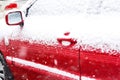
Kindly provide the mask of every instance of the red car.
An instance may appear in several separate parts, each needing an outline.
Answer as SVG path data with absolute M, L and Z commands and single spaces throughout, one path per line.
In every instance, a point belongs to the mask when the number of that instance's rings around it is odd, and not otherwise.
M 7 25 L 3 24 L 7 27 L 1 28 L 0 43 L 0 80 L 120 80 L 120 52 L 119 37 L 115 37 L 118 35 L 119 30 L 117 25 L 114 26 L 113 24 L 119 24 L 119 22 L 114 21 L 116 18 L 112 20 L 111 21 L 109 17 L 100 18 L 102 17 L 87 17 L 78 15 L 78 16 L 65 15 L 53 16 L 47 16 L 41 15 L 40 16 L 41 12 L 39 12 L 39 7 L 40 0 L 35 1 L 37 2 L 31 2 L 28 7 L 24 11 L 20 10 L 12 10 L 7 13 L 5 18 L 6 22 Z M 117 32 L 115 32 L 111 33 L 113 29 Z

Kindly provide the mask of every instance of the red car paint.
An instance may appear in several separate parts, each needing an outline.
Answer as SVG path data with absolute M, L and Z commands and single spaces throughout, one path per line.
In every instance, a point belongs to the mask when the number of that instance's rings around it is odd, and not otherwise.
M 5 7 L 5 10 L 14 9 L 12 8 L 17 8 L 18 7 L 17 3 L 11 3 Z
M 119 67 L 120 69 L 120 62 L 119 64 L 120 60 L 120 57 L 119 59 L 120 55 L 119 54 L 115 55 L 109 55 L 109 53 L 102 53 L 99 51 L 87 51 L 81 50 L 80 54 L 80 58 L 81 62 L 80 60 L 81 70 L 81 74 L 87 76 L 95 78 L 101 80 L 119 80 L 120 78 L 120 71 Z
M 6 47 L 7 51 L 6 52 L 2 51 L 4 52 L 2 53 L 7 53 L 7 56 L 11 57 L 11 59 L 16 58 L 18 58 L 22 60 L 30 61 L 35 63 L 44 65 L 49 67 L 58 69 L 65 72 L 68 72 L 79 77 L 76 77 L 79 79 L 80 74 L 79 55 L 79 49 L 74 49 L 67 47 L 63 47 L 58 45 L 52 46 L 41 44 L 36 44 L 34 43 L 32 44 L 28 42 L 22 41 L 22 42 L 18 40 L 17 41 L 11 40 L 10 43 L 10 45 Z M 25 75 L 27 76 L 26 79 L 32 80 L 30 79 L 40 80 L 50 80 L 48 79 L 56 80 L 62 80 L 60 79 L 67 80 L 75 80 L 74 77 L 72 78 L 66 76 L 66 74 L 62 75 L 62 74 L 58 72 L 59 73 L 54 73 L 48 72 L 49 70 L 48 71 L 42 70 L 32 67 L 26 65 L 20 64 L 17 62 L 13 61 L 9 59 L 6 60 L 11 64 L 11 69 L 15 76 L 15 80 L 25 80 L 20 78 Z M 21 49 L 24 49 L 22 48 L 26 49 L 26 55 L 28 56 L 24 56 L 19 54 Z M 28 76 L 32 74 L 34 75 L 30 76 Z M 47 76 L 49 78 L 47 79 L 46 78 Z M 35 76 L 34 78 L 32 77 Z M 54 70 L 53 68 L 52 70 Z M 12 66 L 13 65 L 15 66 Z
M 15 80 L 84 80 L 83 76 L 84 77 L 88 77 L 92 80 L 94 79 L 97 80 L 119 80 L 120 78 L 120 53 L 113 50 L 110 53 L 108 50 L 108 53 L 104 52 L 101 52 L 100 48 L 99 50 L 91 48 L 88 50 L 89 49 L 84 49 L 84 46 L 80 44 L 76 48 L 77 40 L 78 39 L 68 38 L 57 38 L 58 44 L 56 45 L 50 45 L 42 43 L 45 41 L 38 42 L 34 42 L 32 43 L 27 40 L 23 40 L 9 39 L 9 45 L 5 45 L 5 41 L 1 42 L 0 48 L 6 59 L 7 63 L 9 66 L 14 76 Z M 70 42 L 70 45 L 66 46 L 67 45 L 63 45 L 62 41 L 65 41 Z M 65 32 L 64 35 L 67 36 L 71 33 L 69 32 Z M 111 53 L 115 53 L 116 54 L 111 54 Z
M 119 53 L 116 52 L 116 55 L 109 55 L 109 53 L 102 53 L 102 52 L 98 50 L 92 51 L 82 50 L 82 47 L 78 48 L 75 49 L 71 47 L 67 47 L 59 45 L 56 45 L 50 46 L 46 44 L 43 44 L 31 43 L 27 41 L 14 40 L 10 40 L 10 44 L 7 46 L 4 45 L 4 42 L 1 46 L 1 49 L 5 56 L 10 68 L 14 74 L 15 80 L 27 80 L 25 79 L 31 80 L 35 79 L 36 80 L 71 80 L 82 79 L 81 76 L 84 76 L 93 78 L 96 80 L 114 80 L 112 79 L 119 80 L 120 78 L 120 57 Z M 18 61 L 17 63 L 16 59 L 20 60 L 32 62 L 38 65 L 39 67 L 39 64 L 42 65 L 48 66 L 50 69 L 53 68 L 57 69 L 63 71 L 62 73 L 67 72 L 73 74 L 71 75 L 76 77 L 70 77 L 70 76 L 55 72 L 49 72 L 49 70 L 45 70 L 40 68 L 36 68 L 30 65 L 24 64 Z M 25 55 L 21 55 L 19 54 L 21 49 L 25 49 Z M 55 69 L 51 69 L 53 70 Z M 26 55 L 28 56 L 25 56 Z

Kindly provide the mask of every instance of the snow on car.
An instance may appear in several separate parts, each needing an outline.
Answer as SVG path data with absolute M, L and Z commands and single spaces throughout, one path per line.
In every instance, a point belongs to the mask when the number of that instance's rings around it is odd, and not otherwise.
M 72 80 L 114 80 L 112 79 L 119 80 L 120 78 L 120 50 L 119 23 L 119 19 L 120 15 L 116 13 L 119 9 L 117 5 L 111 0 L 107 2 L 105 1 L 97 0 L 93 2 L 93 0 L 88 1 L 86 0 L 82 1 L 74 0 L 59 0 L 61 1 L 53 0 L 52 1 L 46 0 L 47 1 L 39 0 L 30 0 L 20 9 L 15 9 L 8 11 L 5 18 L 6 24 L 3 21 L 0 31 L 0 35 L 1 43 L 0 45 L 1 53 L 5 58 L 7 62 L 6 63 L 9 67 L 4 70 L 6 73 L 6 69 L 7 69 L 12 80 L 13 75 L 15 80 Z M 119 0 L 114 1 L 119 4 Z M 111 3 L 114 5 L 107 5 Z

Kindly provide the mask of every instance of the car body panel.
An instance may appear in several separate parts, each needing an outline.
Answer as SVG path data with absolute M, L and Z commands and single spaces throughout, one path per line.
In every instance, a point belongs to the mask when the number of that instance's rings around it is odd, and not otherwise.
M 20 79 L 20 75 L 21 73 L 23 77 L 25 75 L 31 75 L 31 72 L 32 73 L 36 73 L 34 79 L 38 80 L 43 79 L 47 80 L 50 78 L 51 79 L 59 80 L 61 79 L 70 80 L 74 80 L 79 79 L 80 72 L 79 69 L 80 65 L 79 64 L 79 49 L 73 49 L 69 47 L 63 47 L 60 45 L 51 46 L 46 44 L 39 44 L 26 42 L 22 41 L 22 42 L 18 40 L 17 41 L 13 40 L 11 40 L 9 46 L 6 47 L 7 51 L 8 54 L 10 54 L 10 56 L 7 55 L 7 60 L 10 64 L 12 62 L 14 66 L 12 66 L 13 71 L 13 73 L 15 69 L 15 71 L 14 75 L 16 76 L 15 79 L 19 79 L 21 80 L 23 78 L 21 77 Z M 26 79 L 33 79 L 32 76 L 30 77 L 26 77 Z M 21 72 L 21 69 L 25 70 Z M 16 73 L 20 73 L 20 74 L 16 74 Z M 40 74 L 42 75 L 40 78 Z M 57 75 L 59 76 L 54 76 Z M 46 76 L 47 74 L 48 76 Z M 46 78 L 48 77 L 48 79 Z
M 120 79 L 119 74 L 120 76 L 120 63 L 119 65 L 120 59 L 120 44 L 119 39 L 120 41 L 119 34 L 119 17 L 103 16 L 92 16 L 92 15 L 88 17 L 88 15 L 67 15 L 61 16 L 63 15 L 55 16 L 43 16 L 45 15 L 40 16 L 34 15 L 36 16 L 29 16 L 25 18 L 24 23 L 25 23 L 22 29 L 21 29 L 19 25 L 14 26 L 2 25 L 6 27 L 1 28 L 0 34 L 1 38 L 0 38 L 2 41 L 0 45 L 0 48 L 4 55 L 10 68 L 14 75 L 15 79 L 16 80 L 70 80 L 114 80 L 112 79 L 118 80 Z M 30 5 L 26 5 L 27 9 Z
M 118 54 L 114 55 L 110 55 L 110 53 L 103 53 L 98 50 L 99 51 L 95 50 L 97 51 L 87 51 L 81 50 L 80 55 L 80 59 L 81 71 L 81 75 L 87 76 L 93 78 L 97 79 L 98 80 L 111 80 L 115 79 L 118 80 L 120 79 L 119 74 L 120 76 L 120 66 L 119 61 L 120 63 L 120 58 L 118 57 L 120 57 L 119 53 L 115 52 Z
M 27 79 L 31 80 L 32 79 L 37 79 L 35 80 L 44 79 L 48 80 L 50 79 L 48 78 L 57 80 L 62 79 L 73 80 L 78 79 L 76 80 L 82 79 L 84 80 L 84 77 L 87 77 L 95 79 L 102 80 L 103 78 L 107 80 L 112 80 L 115 76 L 117 80 L 118 78 L 119 80 L 119 67 L 120 67 L 119 63 L 120 57 L 119 59 L 119 49 L 110 45 L 117 44 L 117 42 L 113 42 L 113 40 L 117 38 L 115 37 L 109 37 L 109 35 L 105 35 L 108 37 L 107 40 L 102 35 L 94 34 L 94 32 L 88 31 L 88 33 L 84 33 L 83 31 L 78 29 L 78 24 L 80 23 L 75 21 L 76 19 L 84 23 L 83 17 L 73 16 L 72 17 L 68 16 L 42 16 L 37 24 L 34 22 L 38 18 L 34 17 L 29 17 L 35 20 L 33 21 L 29 21 L 29 18 L 25 20 L 25 24 L 22 30 L 19 26 L 7 27 L 8 28 L 8 33 L 4 34 L 6 37 L 3 36 L 3 41 L 1 45 L 1 49 L 4 54 L 6 57 L 7 62 L 13 65 L 10 65 L 16 80 L 22 79 L 21 80 Z M 70 42 L 76 40 L 75 44 L 71 45 L 68 42 L 67 45 L 61 42 L 60 38 L 61 39 Z M 42 66 L 49 68 L 47 69 L 52 69 L 53 71 L 46 70 L 46 68 L 39 68 Z M 29 27 L 30 25 L 28 24 L 32 23 L 33 26 Z M 85 24 L 84 24 L 81 26 L 89 26 Z M 95 46 L 92 44 L 96 44 L 99 43 L 99 44 Z M 100 40 L 103 40 L 100 44 L 99 41 Z M 68 75 L 64 74 L 61 73 L 68 73 Z M 104 46 L 105 48 L 101 47 L 100 45 Z M 39 77 L 41 73 L 42 77 Z M 57 70 L 58 73 L 56 73 L 56 68 Z M 57 22 L 54 24 L 55 20 Z M 105 47 L 105 42 L 106 44 L 108 43 Z M 58 74 L 60 76 L 55 76 Z M 31 73 L 35 73 L 36 74 L 31 74 Z M 62 23 L 59 25 L 57 24 Z M 87 45 L 88 43 L 90 46 Z M 119 40 L 118 37 L 117 40 Z M 111 44 L 109 44 L 110 41 Z M 103 26 L 101 29 L 102 30 Z M 37 66 L 39 67 L 34 67 Z M 108 69 L 110 70 L 105 70 Z M 105 73 L 107 74 L 102 74 Z

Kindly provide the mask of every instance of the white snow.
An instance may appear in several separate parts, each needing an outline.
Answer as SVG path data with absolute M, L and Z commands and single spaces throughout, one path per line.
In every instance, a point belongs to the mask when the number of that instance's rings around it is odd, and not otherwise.
M 41 40 L 50 45 L 57 44 L 58 44 L 57 39 L 58 38 L 72 38 L 77 39 L 78 43 L 75 45 L 79 45 L 83 46 L 85 44 L 91 46 L 92 46 L 97 49 L 100 48 L 103 52 L 105 51 L 107 52 L 111 50 L 116 50 L 120 52 L 120 22 L 120 0 L 38 0 L 39 2 L 35 5 L 39 5 L 35 8 L 39 8 L 40 9 L 36 9 L 35 16 L 29 16 L 29 17 L 25 19 L 25 25 L 22 31 L 19 26 L 9 26 L 5 24 L 5 20 L 1 19 L 0 22 L 0 40 L 5 39 L 6 46 L 7 45 L 9 45 L 9 39 L 14 39 L 27 40 L 31 42 L 37 41 L 36 42 L 42 41 Z M 46 66 L 40 64 L 32 63 L 28 61 L 21 60 L 17 58 L 12 58 L 8 56 L 7 58 L 8 60 L 12 60 L 18 63 L 37 68 L 41 68 L 47 71 L 53 72 L 54 73 L 59 72 L 59 74 L 77 79 L 79 79 L 79 76 L 66 72 Z M 85 80 L 93 80 L 95 79 L 88 78 L 83 76 L 82 79 Z M 70 36 L 64 36 L 65 31 L 66 32 L 70 32 Z M 20 48 L 23 50 L 19 53 L 26 53 L 26 51 L 24 51 L 24 48 Z M 89 49 L 89 47 L 85 45 L 84 49 Z M 54 60 L 54 62 L 57 66 L 57 60 Z M 36 15 L 39 13 L 36 11 L 39 11 L 40 16 Z M 23 55 L 19 55 L 19 56 L 24 57 L 25 55 L 21 54 Z
M 120 39 L 119 34 L 120 36 L 119 28 L 120 24 L 119 21 L 120 21 L 119 17 L 103 16 L 96 16 L 88 17 L 79 15 L 77 16 L 70 16 L 66 15 L 68 16 L 43 16 L 37 17 L 39 16 L 32 17 L 28 17 L 30 18 L 26 19 L 26 23 L 24 27 L 22 32 L 21 33 L 22 38 L 24 39 L 39 40 L 37 41 L 42 40 L 48 42 L 48 44 L 54 44 L 51 42 L 55 42 L 56 45 L 57 41 L 57 38 L 73 38 L 77 39 L 79 44 L 88 44 L 97 48 L 99 48 L 103 49 L 103 51 L 108 49 L 112 49 L 119 50 L 120 45 Z M 70 32 L 70 34 L 71 35 L 67 36 L 62 35 L 66 32 Z
M 79 13 L 88 14 L 94 14 L 92 15 L 99 14 L 107 14 L 107 15 L 111 14 L 115 14 L 120 15 L 119 13 L 120 11 L 120 1 L 118 0 L 38 0 L 36 4 L 35 2 L 36 7 L 38 7 L 40 8 L 35 10 L 38 12 L 37 10 L 39 10 L 39 13 L 42 15 L 56 15 L 71 14 L 81 14 Z
M 119 29 L 120 23 L 119 24 L 120 18 L 120 13 L 119 15 L 120 7 L 119 8 L 120 1 L 118 0 L 72 0 L 38 0 L 38 2 L 34 4 L 33 9 L 31 9 L 31 10 L 35 16 L 32 16 L 32 14 L 27 18 L 25 20 L 25 25 L 22 31 L 21 32 L 20 27 L 16 26 L 7 26 L 4 22 L 4 20 L 1 20 L 0 29 L 0 39 L 2 39 L 5 37 L 7 37 L 7 39 L 13 39 L 28 40 L 31 42 L 38 41 L 38 42 L 42 40 L 43 41 L 48 44 L 58 44 L 57 39 L 58 38 L 73 38 L 77 39 L 78 43 L 77 46 L 78 44 L 82 45 L 86 44 L 87 45 L 92 46 L 95 48 L 101 48 L 103 52 L 105 51 L 114 50 L 120 51 L 120 33 Z M 62 35 L 66 32 L 70 32 L 70 34 L 71 35 L 67 36 Z M 87 49 L 89 47 L 87 46 L 83 48 Z M 39 15 L 39 16 L 37 15 L 38 13 Z M 39 10 L 38 8 L 39 5 Z

